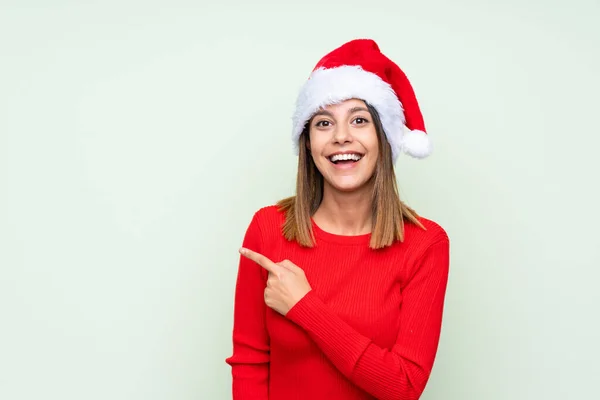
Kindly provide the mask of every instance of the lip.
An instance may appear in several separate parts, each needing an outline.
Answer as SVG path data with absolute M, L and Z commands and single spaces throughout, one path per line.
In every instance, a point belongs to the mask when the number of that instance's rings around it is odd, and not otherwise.
M 347 170 L 355 168 L 357 168 L 359 163 L 363 160 L 364 156 L 364 154 L 360 152 L 354 151 L 340 151 L 332 153 L 326 157 L 331 166 L 332 166 L 336 169 L 341 170 Z M 342 154 L 357 154 L 361 156 L 361 159 L 358 161 L 350 163 L 338 164 L 334 164 L 334 163 L 330 161 L 330 158 L 335 155 L 339 155 Z
M 347 170 L 355 168 L 359 167 L 358 166 L 358 162 L 359 164 L 362 159 L 356 162 L 345 164 L 334 164 L 330 162 L 330 163 L 335 169 L 342 170 Z
M 363 153 L 356 151 L 339 151 L 330 154 L 327 156 L 325 157 L 329 158 L 335 155 L 352 154 L 357 154 L 363 157 L 364 155 Z

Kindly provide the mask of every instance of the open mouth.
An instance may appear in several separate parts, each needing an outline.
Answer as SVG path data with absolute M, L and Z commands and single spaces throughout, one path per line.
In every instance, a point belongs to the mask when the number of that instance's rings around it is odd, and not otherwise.
M 362 154 L 356 153 L 348 153 L 344 154 L 335 154 L 331 156 L 327 157 L 332 163 L 337 165 L 352 164 L 357 162 L 361 160 L 363 156 Z

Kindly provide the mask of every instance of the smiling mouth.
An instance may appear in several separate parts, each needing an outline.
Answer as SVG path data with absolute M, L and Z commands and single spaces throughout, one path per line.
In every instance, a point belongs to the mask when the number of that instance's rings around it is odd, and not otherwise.
M 328 157 L 328 158 L 332 163 L 337 165 L 340 164 L 350 164 L 355 163 L 362 159 L 363 155 L 358 153 L 350 153 L 346 154 L 336 154 Z

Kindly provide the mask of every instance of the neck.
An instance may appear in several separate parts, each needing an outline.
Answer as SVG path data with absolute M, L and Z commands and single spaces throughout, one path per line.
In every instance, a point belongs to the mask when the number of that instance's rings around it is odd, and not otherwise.
M 341 235 L 359 235 L 371 232 L 372 224 L 372 184 L 362 189 L 351 193 L 337 191 L 326 184 L 324 188 L 322 202 L 313 217 L 313 219 L 320 228 L 331 233 Z

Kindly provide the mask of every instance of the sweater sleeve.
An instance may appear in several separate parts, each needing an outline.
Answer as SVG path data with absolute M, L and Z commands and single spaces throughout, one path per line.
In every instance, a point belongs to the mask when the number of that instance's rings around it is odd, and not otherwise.
M 341 373 L 356 385 L 377 398 L 384 400 L 414 400 L 420 397 L 429 378 L 437 349 L 440 335 L 443 309 L 449 266 L 449 242 L 447 236 L 429 246 L 420 259 L 410 280 L 404 287 L 400 326 L 395 345 L 390 349 L 380 347 L 350 326 L 337 315 L 311 291 L 300 300 L 287 314 L 288 318 L 304 329 Z
M 264 300 L 264 290 L 266 280 L 259 265 L 244 257 L 240 257 L 235 292 L 233 334 L 233 354 L 225 361 L 231 366 L 232 380 L 232 400 L 268 400 L 269 363 L 269 338 L 265 323 L 266 313 L 266 306 Z M 261 252 L 262 244 L 260 228 L 255 215 L 248 228 L 242 246 Z

